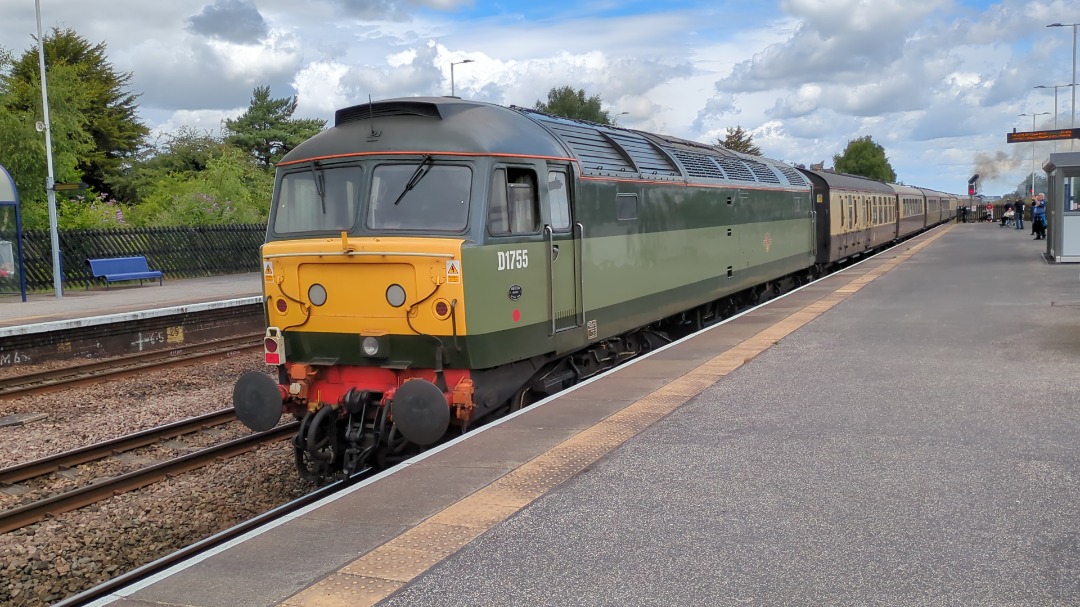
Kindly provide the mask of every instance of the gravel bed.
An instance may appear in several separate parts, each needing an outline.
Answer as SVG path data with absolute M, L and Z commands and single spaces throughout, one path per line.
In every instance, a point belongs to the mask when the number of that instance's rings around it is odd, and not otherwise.
M 251 431 L 238 422 L 232 422 L 211 429 L 170 439 L 162 443 L 157 443 L 122 453 L 117 456 L 85 463 L 70 469 L 20 482 L 15 490 L 0 491 L 0 509 L 9 509 L 54 495 L 89 485 L 99 480 L 114 477 L 188 454 L 195 451 L 250 435 Z
M 24 607 L 48 605 L 151 561 L 293 499 L 314 488 L 297 478 L 289 441 L 283 441 L 132 492 L 0 536 L 0 607 Z M 95 443 L 166 423 L 230 407 L 232 386 L 239 375 L 248 370 L 267 370 L 257 352 L 208 363 L 144 373 L 140 376 L 65 391 L 0 402 L 0 415 L 15 413 L 45 413 L 49 417 L 23 426 L 0 427 L 0 448 L 5 466 Z M 69 483 L 74 486 L 124 471 L 126 465 L 113 459 L 79 467 L 80 473 Z M 243 427 L 233 431 L 231 423 L 216 437 L 182 437 L 169 441 L 181 450 L 248 432 Z M 160 445 L 134 451 L 142 458 L 162 459 L 176 455 L 176 450 Z M 0 500 L 0 509 L 25 501 L 26 495 Z M 53 492 L 61 475 L 52 474 L 41 486 Z
M 137 431 L 231 407 L 232 385 L 245 370 L 267 370 L 260 353 L 252 352 L 229 357 L 215 362 L 145 372 L 137 377 L 117 379 L 94 385 L 0 401 L 0 415 L 23 413 L 44 413 L 47 418 L 24 425 L 0 428 L 0 453 L 5 454 L 4 465 L 11 465 L 118 437 Z
M 289 441 L 283 441 L 184 475 L 0 536 L 0 605 L 7 607 L 33 607 L 49 605 L 168 554 L 295 498 L 312 489 L 311 485 L 298 480 L 294 467 Z

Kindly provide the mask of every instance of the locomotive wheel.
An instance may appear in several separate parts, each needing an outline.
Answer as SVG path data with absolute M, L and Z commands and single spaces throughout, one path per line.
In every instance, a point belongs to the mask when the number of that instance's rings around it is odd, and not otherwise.
M 527 384 L 519 389 L 510 400 L 508 413 L 512 413 L 518 411 L 540 400 L 539 396 L 533 392 Z
M 330 407 L 324 407 L 315 412 L 306 414 L 294 439 L 294 455 L 299 475 L 309 482 L 320 484 L 341 470 L 343 452 L 337 434 L 336 412 Z
M 379 446 L 376 451 L 374 461 L 375 465 L 377 469 L 384 470 L 395 465 L 419 452 L 419 448 L 408 440 L 399 432 L 395 423 L 391 427 L 388 433 L 385 444 Z

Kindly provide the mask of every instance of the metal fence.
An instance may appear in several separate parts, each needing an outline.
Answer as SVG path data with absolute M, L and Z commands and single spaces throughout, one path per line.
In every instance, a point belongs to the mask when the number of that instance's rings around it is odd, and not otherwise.
M 85 287 L 94 281 L 87 260 L 112 257 L 145 256 L 151 269 L 161 270 L 169 277 L 191 277 L 261 271 L 259 247 L 264 243 L 266 224 L 238 225 L 194 227 L 130 228 L 92 230 L 62 230 L 58 233 L 63 283 L 68 287 Z M 28 290 L 47 290 L 53 288 L 52 249 L 49 230 L 27 230 L 23 232 L 24 268 Z M 0 241 L 14 241 L 16 234 L 0 231 Z M 0 292 L 10 292 L 9 285 L 0 284 Z

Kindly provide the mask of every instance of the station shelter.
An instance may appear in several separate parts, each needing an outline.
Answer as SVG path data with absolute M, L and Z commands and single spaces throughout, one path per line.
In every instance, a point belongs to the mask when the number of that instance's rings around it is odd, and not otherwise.
M 5 168 L 0 164 L 0 294 L 9 293 L 21 293 L 22 302 L 26 302 L 26 279 L 24 273 L 21 214 L 17 190 L 13 179 Z
M 1047 225 L 1046 253 L 1057 262 L 1080 262 L 1080 152 L 1050 153 L 1043 166 L 1048 178 L 1047 205 Z

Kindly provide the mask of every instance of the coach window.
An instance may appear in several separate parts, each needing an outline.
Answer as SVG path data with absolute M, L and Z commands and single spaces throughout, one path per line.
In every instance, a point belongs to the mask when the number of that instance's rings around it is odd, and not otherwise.
M 488 220 L 490 234 L 497 235 L 531 234 L 537 232 L 539 228 L 538 222 L 539 211 L 535 172 L 529 169 L 507 167 L 496 169 L 493 174 L 490 194 Z

